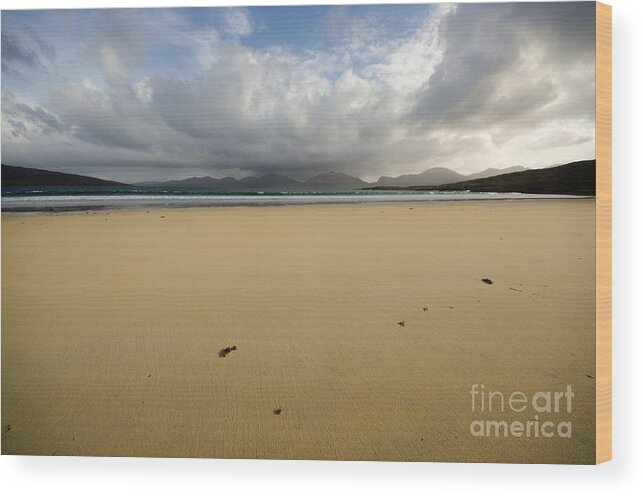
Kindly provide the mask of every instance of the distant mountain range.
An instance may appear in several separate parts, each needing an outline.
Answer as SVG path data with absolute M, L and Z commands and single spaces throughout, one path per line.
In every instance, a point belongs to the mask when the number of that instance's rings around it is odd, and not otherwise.
M 450 169 L 441 167 L 435 167 L 418 174 L 409 174 L 393 177 L 382 176 L 373 186 L 380 187 L 406 187 L 420 185 L 435 185 L 455 182 L 464 180 L 467 176 L 458 173 Z
M 227 190 L 334 190 L 348 190 L 366 188 L 370 184 L 362 180 L 346 174 L 333 172 L 328 172 L 313 177 L 305 181 L 301 182 L 280 174 L 268 174 L 257 177 L 253 176 L 237 179 L 230 176 L 218 179 L 209 176 L 199 177 L 192 177 L 181 180 L 177 180 L 162 182 L 149 182 L 137 183 L 136 186 L 153 187 L 176 187 L 205 188 Z
M 2 186 L 123 186 L 123 183 L 86 176 L 49 171 L 40 169 L 12 166 L 2 164 L 1 169 Z
M 364 188 L 370 184 L 358 178 L 343 173 L 330 172 L 318 175 L 304 182 L 303 185 L 308 188 L 317 189 L 355 189 Z
M 343 173 L 331 172 L 321 174 L 302 182 L 277 174 L 268 174 L 258 177 L 251 176 L 238 180 L 232 177 L 226 177 L 219 179 L 208 176 L 161 182 L 149 182 L 137 183 L 136 186 L 151 187 L 177 187 L 206 188 L 226 190 L 294 190 L 310 191 L 325 190 L 348 190 L 372 187 L 380 187 L 384 189 L 390 187 L 396 188 L 414 186 L 438 185 L 489 176 L 526 169 L 520 166 L 503 169 L 492 168 L 470 175 L 463 175 L 449 169 L 440 167 L 432 168 L 418 174 L 408 174 L 395 177 L 382 176 L 376 183 L 368 183 L 358 178 Z
M 267 174 L 260 177 L 251 176 L 238 180 L 230 176 L 219 179 L 208 176 L 198 177 L 192 177 L 181 180 L 175 180 L 163 182 L 150 182 L 136 183 L 135 186 L 152 187 L 193 188 L 224 189 L 257 189 L 261 188 L 272 189 L 289 188 L 301 183 L 285 176 L 277 174 Z
M 530 170 L 498 175 L 491 177 L 463 181 L 455 183 L 432 186 L 414 186 L 400 189 L 415 190 L 459 191 L 464 190 L 475 192 L 512 192 L 534 194 L 557 194 L 591 196 L 596 196 L 596 160 L 585 160 L 548 168 Z
M 204 188 L 225 191 L 314 191 L 368 189 L 383 190 L 391 189 L 434 190 L 456 190 L 566 194 L 593 195 L 595 191 L 595 159 L 542 169 L 529 170 L 521 166 L 503 168 L 489 168 L 467 176 L 443 167 L 435 167 L 418 174 L 407 174 L 395 177 L 382 176 L 374 183 L 368 183 L 360 179 L 343 173 L 331 172 L 321 174 L 304 181 L 298 181 L 283 175 L 271 173 L 257 177 L 252 176 L 241 179 L 226 177 L 219 179 L 208 176 L 161 182 L 150 182 L 136 183 L 135 187 Z M 11 166 L 2 164 L 2 186 L 129 186 L 123 183 L 85 176 L 48 171 L 39 169 Z

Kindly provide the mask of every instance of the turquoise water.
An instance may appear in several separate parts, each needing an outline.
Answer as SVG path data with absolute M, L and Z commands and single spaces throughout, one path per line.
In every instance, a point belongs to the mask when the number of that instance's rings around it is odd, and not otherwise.
M 25 197 L 70 196 L 151 196 L 165 195 L 182 196 L 263 196 L 267 195 L 288 196 L 299 196 L 303 195 L 328 196 L 347 195 L 364 196 L 400 194 L 421 195 L 428 192 L 416 192 L 353 190 L 321 191 L 269 191 L 243 190 L 235 191 L 199 188 L 182 188 L 121 186 L 117 187 L 107 186 L 81 187 L 64 187 L 60 186 L 24 187 L 13 186 L 2 188 L 2 198 Z
M 364 190 L 342 191 L 225 191 L 209 189 L 153 187 L 120 186 L 122 187 L 2 187 L 2 211 L 40 211 L 81 210 L 115 208 L 225 206 L 242 206 L 348 203 L 385 202 L 405 202 L 459 200 L 520 199 L 541 198 L 567 198 L 560 195 L 532 195 L 516 193 L 483 193 L 431 191 L 374 191 Z

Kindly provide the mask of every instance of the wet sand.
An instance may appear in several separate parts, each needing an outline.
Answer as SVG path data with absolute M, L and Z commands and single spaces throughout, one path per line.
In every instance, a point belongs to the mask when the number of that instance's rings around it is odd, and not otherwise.
M 370 460 L 489 461 L 548 463 L 592 463 L 594 459 L 594 201 L 582 199 L 258 207 L 199 208 L 2 215 L 2 454 L 149 456 Z M 481 414 L 472 410 L 470 390 L 475 383 L 500 392 L 564 391 L 568 383 L 574 390 L 572 414 L 542 414 L 540 420 L 570 420 L 573 425 L 572 438 L 472 437 L 469 424 L 476 419 L 529 420 L 534 412 Z

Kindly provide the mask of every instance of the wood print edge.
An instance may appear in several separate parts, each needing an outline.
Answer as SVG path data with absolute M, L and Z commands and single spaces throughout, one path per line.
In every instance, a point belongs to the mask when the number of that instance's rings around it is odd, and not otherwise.
M 611 460 L 612 456 L 612 285 L 611 248 L 612 182 L 611 178 L 612 160 L 611 128 L 612 120 L 611 110 L 612 96 L 612 6 L 596 2 L 596 177 L 596 345 L 596 464 Z

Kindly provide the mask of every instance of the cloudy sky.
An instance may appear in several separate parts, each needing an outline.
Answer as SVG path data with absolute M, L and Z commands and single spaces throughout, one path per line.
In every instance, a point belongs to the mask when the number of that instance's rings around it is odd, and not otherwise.
M 513 165 L 539 167 L 594 157 L 595 89 L 594 2 L 573 3 L 483 4 L 167 9 L 11 11 L 2 12 L 2 163 L 84 174 L 125 181 L 174 179 L 195 175 L 242 177 L 276 171 L 300 179 L 333 169 L 370 180 L 385 175 L 419 172 L 433 166 L 445 166 L 464 173 Z

